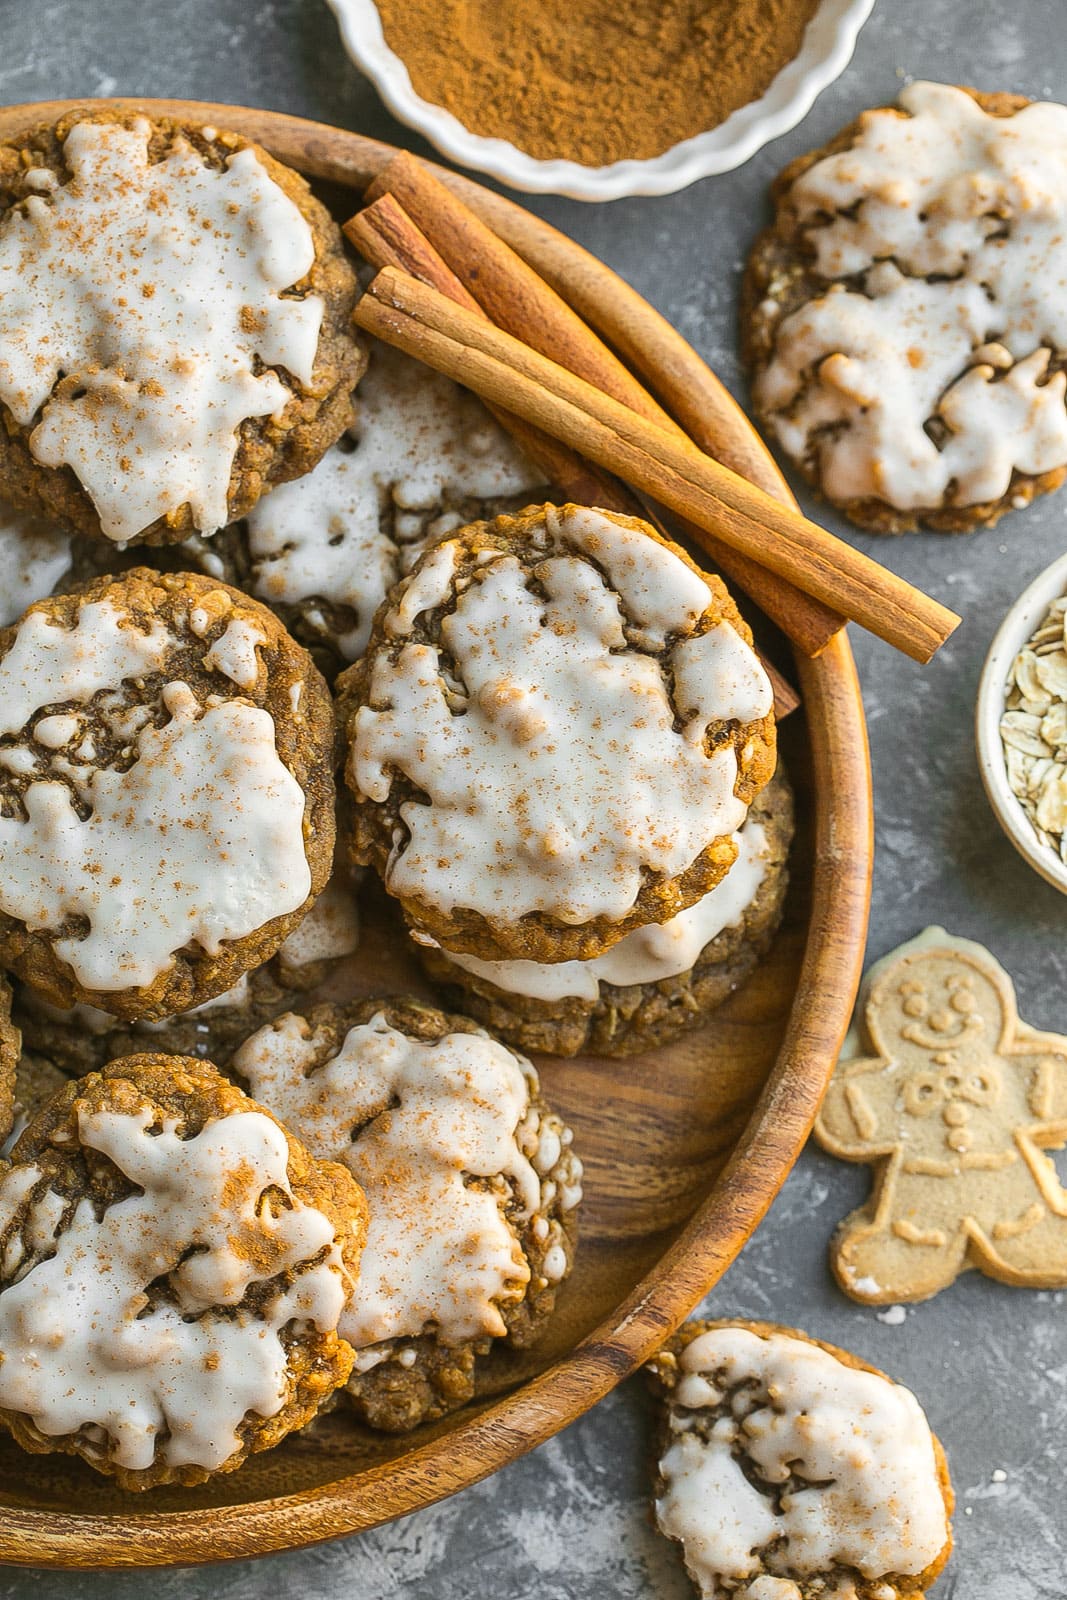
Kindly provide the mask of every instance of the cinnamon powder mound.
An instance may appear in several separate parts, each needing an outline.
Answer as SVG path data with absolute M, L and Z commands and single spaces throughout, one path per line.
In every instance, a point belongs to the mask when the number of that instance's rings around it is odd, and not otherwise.
M 504 138 L 537 159 L 567 158 L 589 166 L 656 157 L 679 142 L 718 125 L 735 110 L 760 96 L 783 66 L 798 54 L 806 25 L 819 5 L 815 0 L 537 0 L 377 0 L 387 43 L 407 64 L 414 89 L 423 99 L 448 109 L 473 133 Z

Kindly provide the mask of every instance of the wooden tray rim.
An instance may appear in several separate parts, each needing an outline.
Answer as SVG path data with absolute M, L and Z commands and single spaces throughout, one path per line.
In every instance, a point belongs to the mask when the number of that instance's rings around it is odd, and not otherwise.
M 873 848 L 873 807 L 865 718 L 850 645 L 842 632 L 816 661 L 796 660 L 816 776 L 835 775 L 815 788 L 812 902 L 804 956 L 781 1050 L 750 1120 L 710 1194 L 669 1249 L 610 1318 L 546 1371 L 461 1421 L 447 1433 L 389 1461 L 294 1495 L 188 1512 L 152 1512 L 149 1498 L 132 1500 L 128 1514 L 89 1515 L 0 1504 L 0 1562 L 37 1567 L 125 1569 L 237 1559 L 292 1549 L 368 1529 L 432 1503 L 482 1479 L 575 1421 L 650 1355 L 714 1285 L 761 1221 L 805 1143 L 850 1018 L 865 949 Z M 508 240 L 639 372 L 697 442 L 774 494 L 795 503 L 771 456 L 740 408 L 682 335 L 604 263 L 522 207 L 465 177 L 435 166 L 434 171 Z M 357 187 L 368 182 L 397 148 L 362 135 L 286 114 L 209 102 L 125 97 L 37 102 L 0 108 L 0 140 L 78 109 L 143 109 L 148 115 L 183 117 L 240 131 L 309 176 Z

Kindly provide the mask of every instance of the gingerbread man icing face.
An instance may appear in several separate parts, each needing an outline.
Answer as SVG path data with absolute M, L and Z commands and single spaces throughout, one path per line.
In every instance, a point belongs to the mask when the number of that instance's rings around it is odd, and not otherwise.
M 862 1023 L 871 1054 L 840 1061 L 816 1125 L 816 1137 L 825 1148 L 846 1160 L 878 1162 L 875 1186 L 869 1201 L 840 1226 L 832 1248 L 833 1270 L 846 1293 L 869 1303 L 920 1299 L 934 1293 L 970 1265 L 1008 1282 L 1049 1287 L 1067 1284 L 1067 1196 L 1045 1151 L 1067 1143 L 1067 1039 L 1037 1033 L 1019 1020 L 1011 980 L 983 948 L 934 929 L 879 962 L 865 982 Z

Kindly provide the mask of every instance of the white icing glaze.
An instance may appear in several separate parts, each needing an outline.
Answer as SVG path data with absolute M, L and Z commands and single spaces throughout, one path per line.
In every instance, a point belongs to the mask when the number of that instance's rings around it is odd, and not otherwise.
M 137 1114 L 79 1111 L 80 1143 L 109 1157 L 140 1191 L 109 1206 L 98 1220 L 90 1200 L 79 1201 L 65 1228 L 59 1228 L 66 1204 L 47 1188 L 32 1204 L 26 1226 L 42 1250 L 54 1241 L 55 1253 L 0 1291 L 0 1405 L 31 1417 L 41 1432 L 54 1437 L 90 1427 L 102 1430 L 117 1464 L 142 1471 L 158 1461 L 217 1469 L 239 1448 L 238 1426 L 249 1413 L 265 1418 L 278 1414 L 288 1394 L 287 1358 L 280 1334 L 291 1322 L 336 1330 L 348 1283 L 330 1219 L 292 1194 L 287 1175 L 288 1147 L 283 1131 L 260 1112 L 239 1112 L 212 1121 L 193 1139 L 179 1137 L 172 1122 L 151 1130 L 154 1113 L 148 1108 Z M 0 1222 L 6 1224 L 28 1198 L 39 1169 L 15 1167 L 0 1180 Z M 258 1313 L 248 1307 L 221 1316 L 220 1308 L 238 1308 L 253 1284 L 292 1274 Z M 15 1271 L 22 1256 L 18 1233 L 11 1235 L 4 1275 Z M 262 1203 L 270 1189 L 289 1197 L 285 1208 Z M 165 1277 L 169 1297 L 145 1291 Z
M 354 953 L 359 945 L 360 927 L 354 879 L 346 870 L 335 873 L 308 913 L 281 945 L 278 954 L 284 965 L 297 969 L 320 962 L 337 960 Z
M 691 970 L 703 950 L 726 928 L 737 925 L 755 898 L 765 874 L 767 840 L 763 827 L 749 820 L 734 836 L 739 855 L 725 878 L 699 901 L 663 924 L 649 924 L 633 930 L 604 953 L 590 960 L 543 964 L 525 960 L 489 961 L 466 954 L 447 952 L 447 958 L 453 965 L 482 977 L 504 991 L 551 1003 L 570 996 L 596 1002 L 602 982 L 622 987 L 662 981 Z
M 777 334 L 775 356 L 756 384 L 757 401 L 774 416 L 774 430 L 792 455 L 817 454 L 825 492 L 834 500 L 875 496 L 899 509 L 990 501 L 1008 492 L 1013 470 L 1036 475 L 1067 463 L 1066 380 L 1062 372 L 1046 377 L 1050 356 L 1067 353 L 1067 295 L 1062 267 L 1062 241 L 1067 222 L 1067 107 L 1037 103 L 1006 119 L 988 115 L 965 92 L 942 85 L 916 82 L 899 97 L 907 117 L 890 110 L 867 113 L 854 147 L 819 161 L 793 183 L 788 200 L 815 251 L 816 270 L 829 279 L 863 275 L 863 293 L 839 285 L 785 319 Z M 925 429 L 937 417 L 949 431 L 940 449 Z
M 204 655 L 204 667 L 220 671 L 239 687 L 248 690 L 255 689 L 259 671 L 257 646 L 266 643 L 266 637 L 258 624 L 246 619 L 233 619 L 227 626 L 224 632 Z
M 256 1033 L 235 1055 L 232 1068 L 302 1137 L 315 1154 L 347 1163 L 366 1192 L 371 1217 L 358 1283 L 339 1327 L 357 1349 L 435 1328 L 445 1342 L 505 1334 L 499 1304 L 522 1296 L 530 1271 L 503 1206 L 517 1194 L 516 1219 L 530 1218 L 541 1202 L 542 1187 L 537 1170 L 520 1145 L 520 1130 L 529 1110 L 532 1068 L 485 1034 L 452 1034 L 433 1044 L 423 1044 L 390 1027 L 382 1014 L 349 1031 L 336 1055 L 311 1071 L 319 1040 L 302 1018 L 290 1014 Z M 467 1176 L 503 1179 L 492 1191 L 468 1186 Z
M 0 628 L 11 625 L 32 602 L 50 595 L 72 564 L 71 535 L 58 525 L 0 502 Z
M 313 471 L 272 491 L 248 514 L 248 545 L 253 564 L 252 592 L 269 602 L 293 604 L 315 597 L 355 610 L 358 621 L 336 641 L 343 655 L 352 661 L 365 649 L 374 612 L 400 574 L 402 564 L 422 547 L 422 534 L 441 531 L 428 516 L 450 499 L 484 499 L 515 495 L 544 483 L 475 396 L 405 355 L 373 341 L 369 367 L 354 396 L 356 449 L 343 443 L 332 448 Z M 414 534 L 400 549 L 403 513 L 416 513 Z M 384 513 L 392 508 L 396 539 L 383 530 Z
M 71 742 L 78 734 L 82 726 L 81 720 L 74 714 L 56 714 L 38 720 L 33 730 L 33 738 L 48 749 L 58 749 Z
M 665 1487 L 656 1507 L 660 1529 L 683 1543 L 687 1566 L 705 1597 L 745 1596 L 747 1600 L 792 1600 L 791 1590 L 750 1584 L 764 1571 L 785 1580 L 827 1576 L 837 1567 L 853 1568 L 869 1581 L 894 1573 L 915 1576 L 931 1564 L 946 1543 L 948 1528 L 929 1425 L 913 1394 L 885 1378 L 848 1367 L 820 1348 L 779 1334 L 764 1339 L 744 1328 L 710 1330 L 691 1342 L 679 1358 L 679 1380 L 670 1414 L 670 1442 L 660 1465 Z M 712 1425 L 709 1438 L 694 1430 L 693 1411 L 716 1404 L 735 1387 L 745 1397 Z M 740 1468 L 739 1455 L 747 1455 L 755 1478 L 766 1482 L 766 1491 Z M 828 1590 L 837 1597 L 856 1591 L 847 1585 Z M 793 1475 L 804 1486 L 781 1489 Z
M 107 993 L 148 984 L 172 965 L 175 953 L 193 940 L 214 956 L 224 941 L 245 937 L 277 916 L 296 910 L 310 893 L 310 876 L 302 835 L 304 794 L 276 753 L 273 720 L 265 710 L 231 701 L 201 709 L 186 684 L 171 684 L 163 693 L 171 719 L 163 728 L 146 727 L 136 738 L 137 759 L 127 772 L 89 769 L 83 786 L 92 814 L 82 821 L 65 784 L 54 781 L 31 782 L 24 795 L 26 818 L 0 818 L 0 907 L 35 930 L 56 929 L 72 914 L 88 919 L 87 936 L 56 939 L 55 949 L 84 987 Z
M 375 663 L 369 699 L 355 715 L 349 769 L 355 788 L 373 802 L 387 801 L 397 769 L 430 798 L 400 807 L 410 837 L 399 842 L 386 871 L 390 891 L 449 911 L 458 906 L 500 920 L 540 910 L 577 925 L 600 915 L 618 921 L 633 907 L 646 870 L 665 877 L 681 873 L 715 837 L 734 833 L 746 811 L 735 795 L 736 758 L 730 745 L 706 755 L 701 736 L 710 721 L 766 714 L 771 708 L 771 688 L 753 653 L 730 628 L 727 641 L 713 628 L 708 645 L 689 638 L 712 597 L 706 583 L 664 545 L 595 511 L 546 512 L 546 555 L 536 568 L 537 591 L 514 556 L 492 555 L 441 622 L 442 644 L 450 659 L 448 684 L 441 678 L 439 649 L 414 642 Z M 440 602 L 453 576 L 455 544 L 440 544 L 398 597 L 385 622 L 387 631 L 401 640 L 420 611 Z M 673 704 L 661 660 L 643 652 L 676 638 L 668 666 L 683 646 L 684 704 Z M 627 641 L 618 596 L 632 621 Z
M 209 534 L 227 522 L 227 495 L 240 424 L 249 418 L 281 414 L 290 394 L 274 371 L 255 371 L 255 360 L 286 369 L 302 384 L 310 385 L 323 308 L 318 296 L 281 298 L 314 264 L 314 242 L 309 225 L 249 149 L 228 157 L 224 171 L 214 171 L 181 136 L 162 162 L 148 163 L 148 123 L 139 119 L 130 129 L 108 124 L 77 123 L 65 141 L 64 156 L 73 176 L 47 196 L 32 194 L 0 222 L 0 396 L 23 427 L 39 419 L 29 441 L 34 457 L 50 467 L 71 466 L 93 501 L 106 535 L 119 542 L 133 538 L 154 520 L 189 504 L 197 528 Z
M 161 622 L 153 622 L 147 633 L 140 630 L 122 610 L 106 599 L 79 607 L 74 628 L 67 628 L 41 611 L 33 611 L 21 622 L 13 645 L 0 662 L 0 734 L 20 731 L 38 708 L 65 701 L 89 702 L 97 693 L 163 667 L 168 653 L 181 642 Z

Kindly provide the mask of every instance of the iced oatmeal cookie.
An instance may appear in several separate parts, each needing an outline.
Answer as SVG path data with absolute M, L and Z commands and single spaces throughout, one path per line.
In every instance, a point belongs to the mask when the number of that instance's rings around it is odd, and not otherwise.
M 316 1159 L 271 1116 L 205 1062 L 140 1054 L 74 1083 L 45 1103 L 16 1142 L 12 1163 L 0 1178 L 0 1419 L 21 1446 L 35 1453 L 74 1453 L 130 1490 L 165 1483 L 192 1484 L 237 1468 L 250 1453 L 269 1448 L 307 1422 L 350 1372 L 354 1352 L 337 1331 L 366 1231 L 366 1202 L 349 1170 Z
M 357 952 L 360 932 L 354 875 L 341 867 L 300 923 L 265 965 L 243 974 L 232 988 L 181 1014 L 152 1021 L 125 1021 L 95 1006 L 80 1002 L 71 1007 L 57 1007 L 28 986 L 18 984 L 12 1013 L 28 1047 L 42 1054 L 70 1075 L 80 1076 L 121 1056 L 142 1051 L 200 1057 L 225 1068 L 233 1049 L 259 1027 L 325 980 L 338 962 Z
M 329 877 L 334 842 L 333 721 L 329 694 L 314 666 L 266 607 L 196 574 L 160 574 L 141 569 L 38 603 L 0 637 L 0 960 L 56 1006 L 87 1002 L 129 1019 L 167 1017 L 212 999 L 271 957 L 309 909 Z
M 371 1220 L 359 1282 L 338 1327 L 358 1353 L 345 1395 L 363 1419 L 376 1428 L 401 1433 L 472 1398 L 478 1358 L 501 1338 L 521 1347 L 534 1342 L 573 1263 L 581 1173 L 568 1129 L 544 1103 L 533 1067 L 465 1019 L 446 1015 L 414 1000 L 368 1001 L 344 1008 L 329 1006 L 277 1019 L 235 1052 L 230 1069 L 320 1156 L 345 1162 L 367 1194 Z
M 654 1510 L 661 1532 L 681 1544 L 687 1570 L 703 1600 L 920 1600 L 949 1559 L 953 1495 L 943 1451 L 914 1395 L 856 1357 L 791 1330 L 763 1323 L 693 1321 L 685 1325 L 650 1364 L 653 1386 L 664 1404 Z
M 817 491 L 859 525 L 888 533 L 922 527 L 951 532 L 971 530 L 1059 485 L 1067 472 L 1067 301 L 1060 258 L 1067 219 L 1067 107 L 918 81 L 903 90 L 898 106 L 868 111 L 825 148 L 795 160 L 774 185 L 775 224 L 757 240 L 746 275 L 743 317 L 756 412 L 763 425 Z
M 354 858 L 378 869 L 418 937 L 482 959 L 583 960 L 598 955 L 639 925 L 666 921 L 715 887 L 737 857 L 733 836 L 775 767 L 775 736 L 771 688 L 732 600 L 719 580 L 702 575 L 686 555 L 636 519 L 575 506 L 544 506 L 469 527 L 430 548 L 381 608 L 367 654 L 337 682 L 349 747 L 345 776 L 355 801 Z
M 782 770 L 758 796 L 734 839 L 739 853 L 725 878 L 703 898 L 667 922 L 636 929 L 603 954 L 590 960 L 542 964 L 526 961 L 492 962 L 419 944 L 415 946 L 430 976 L 445 987 L 451 1001 L 517 1048 L 569 1056 L 588 1051 L 618 1057 L 661 1046 L 686 1031 L 700 1026 L 750 975 L 769 946 L 779 925 L 788 881 L 787 858 L 793 830 L 792 792 Z
M 365 361 L 349 325 L 357 284 L 339 230 L 302 178 L 241 137 L 212 128 L 114 111 L 83 111 L 0 144 L 0 493 L 115 543 L 171 541 L 196 531 L 209 535 L 250 509 L 267 487 L 308 471 L 350 422 L 350 394 Z

